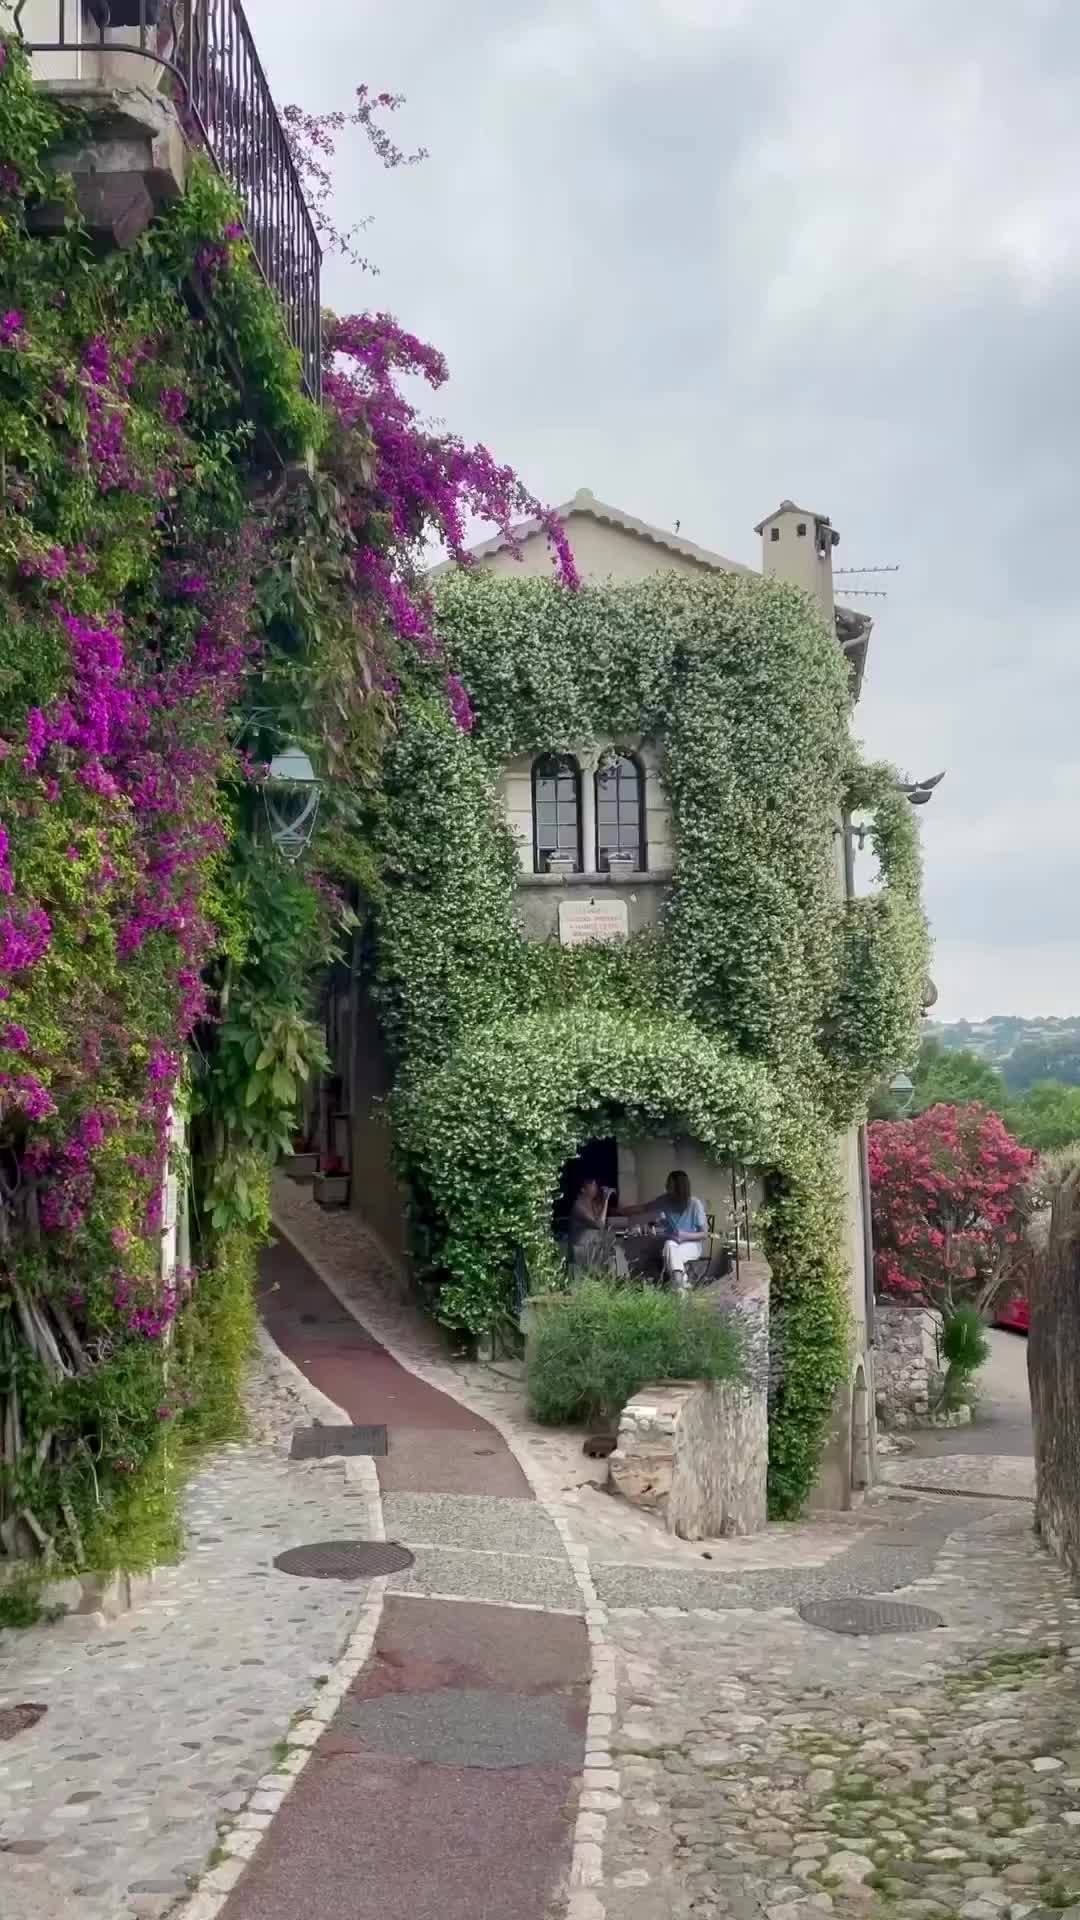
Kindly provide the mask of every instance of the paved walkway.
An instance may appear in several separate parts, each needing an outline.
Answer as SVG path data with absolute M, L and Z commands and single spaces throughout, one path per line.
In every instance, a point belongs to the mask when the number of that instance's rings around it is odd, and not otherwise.
M 978 1399 L 974 1421 L 962 1428 L 912 1430 L 915 1451 L 922 1457 L 933 1458 L 957 1453 L 1031 1459 L 1033 1455 L 1032 1421 L 1027 1369 L 1027 1339 L 1020 1334 L 992 1327 L 989 1331 L 990 1357 L 977 1377 Z
M 302 1189 L 282 1188 L 275 1207 L 290 1236 L 264 1262 L 260 1310 L 285 1358 L 266 1342 L 257 1387 L 273 1407 L 272 1431 L 210 1463 L 189 1498 L 190 1558 L 163 1576 L 151 1605 L 111 1630 L 63 1626 L 0 1643 L 0 1698 L 46 1701 L 47 1718 L 0 1751 L 0 1913 L 8 1920 L 121 1920 L 170 1912 L 186 1876 L 207 1868 L 182 1920 L 466 1920 L 811 1920 L 822 1912 L 912 1920 L 1022 1920 L 1080 1902 L 1080 1699 L 1078 1602 L 1032 1542 L 1027 1504 L 885 1488 L 859 1513 L 773 1529 L 753 1540 L 685 1544 L 600 1490 L 578 1435 L 546 1432 L 528 1421 L 517 1368 L 457 1360 L 397 1287 L 394 1272 L 355 1216 L 322 1215 Z M 402 1541 L 414 1559 L 406 1571 L 360 1586 L 287 1577 L 271 1564 L 284 1545 L 360 1537 Z M 807 1602 L 882 1593 L 936 1609 L 944 1626 L 876 1640 L 830 1634 L 799 1616 Z M 388 1425 L 388 1457 L 304 1466 L 286 1457 L 293 1428 L 314 1419 Z
M 352 1318 L 286 1241 L 263 1260 L 262 1310 L 266 1327 L 295 1365 L 357 1424 L 387 1424 L 390 1452 L 376 1462 L 387 1536 L 406 1544 L 416 1559 L 411 1571 L 388 1578 L 371 1659 L 349 1686 L 303 1773 L 224 1910 L 230 1920 L 483 1920 L 542 1920 L 554 1891 L 569 1878 L 572 1827 L 587 1724 L 589 1664 L 583 1598 L 559 1533 L 540 1507 L 504 1439 L 483 1420 L 399 1365 Z

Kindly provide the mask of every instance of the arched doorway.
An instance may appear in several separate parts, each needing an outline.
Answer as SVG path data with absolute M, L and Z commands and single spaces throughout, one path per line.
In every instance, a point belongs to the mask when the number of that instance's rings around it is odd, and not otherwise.
M 618 1151 L 615 1137 L 595 1137 L 584 1142 L 577 1154 L 565 1161 L 560 1169 L 559 1184 L 554 1210 L 554 1229 L 557 1238 L 565 1233 L 572 1205 L 585 1180 L 594 1179 L 603 1187 L 608 1187 L 617 1193 L 619 1176 Z

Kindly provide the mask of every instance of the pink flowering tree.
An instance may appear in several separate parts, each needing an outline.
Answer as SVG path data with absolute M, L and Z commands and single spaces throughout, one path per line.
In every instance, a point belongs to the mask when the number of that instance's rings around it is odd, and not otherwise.
M 978 1105 L 957 1106 L 940 1104 L 909 1120 L 875 1122 L 868 1131 L 876 1284 L 881 1295 L 932 1305 L 948 1315 L 965 1302 L 985 1311 L 999 1292 L 1018 1251 L 1029 1206 L 1029 1176 L 1035 1157 L 1012 1137 L 998 1115 Z
M 494 527 L 515 547 L 514 525 L 531 520 L 545 529 L 562 583 L 575 588 L 579 578 L 564 528 L 553 511 L 543 506 L 509 465 L 498 462 L 486 447 L 429 426 L 404 390 L 404 381 L 419 379 L 435 392 L 449 379 L 443 354 L 404 328 L 386 311 L 367 311 L 342 317 L 327 315 L 323 335 L 323 397 L 332 425 L 322 464 L 337 486 L 353 545 L 352 568 L 359 601 L 359 619 L 373 658 L 375 687 L 392 699 L 397 686 L 392 654 L 404 642 L 406 665 L 414 656 L 437 665 L 439 653 L 424 576 L 433 543 L 461 564 L 468 564 L 467 544 L 472 527 Z M 350 128 L 360 130 L 383 167 L 413 166 L 427 157 L 423 148 L 407 154 L 391 137 L 383 121 L 404 103 L 399 95 L 376 93 L 361 85 L 352 111 L 314 115 L 293 104 L 280 109 L 287 138 L 323 244 L 373 272 L 354 244 L 366 221 L 341 229 L 333 211 L 333 164 L 338 142 Z M 450 675 L 444 686 L 451 714 L 460 727 L 472 726 L 468 691 Z

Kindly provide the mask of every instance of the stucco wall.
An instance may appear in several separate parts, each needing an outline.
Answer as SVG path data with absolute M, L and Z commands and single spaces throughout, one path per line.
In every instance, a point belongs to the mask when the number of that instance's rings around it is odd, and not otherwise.
M 619 1196 L 626 1204 L 636 1204 L 663 1194 L 668 1175 L 675 1169 L 684 1170 L 689 1177 L 693 1193 L 702 1200 L 707 1212 L 715 1215 L 717 1231 L 723 1233 L 732 1226 L 731 1171 L 709 1159 L 697 1145 L 685 1139 L 663 1136 L 640 1139 L 619 1140 Z M 760 1180 L 752 1178 L 750 1200 L 752 1216 L 761 1202 L 762 1193 Z
M 694 578 L 707 577 L 717 569 L 620 528 L 597 520 L 588 513 L 571 512 L 564 523 L 581 579 L 592 582 L 612 578 L 621 583 L 637 582 L 668 570 Z M 520 560 L 505 549 L 483 557 L 482 564 L 491 571 L 512 575 L 549 576 L 555 568 L 545 535 L 533 534 L 523 542 Z

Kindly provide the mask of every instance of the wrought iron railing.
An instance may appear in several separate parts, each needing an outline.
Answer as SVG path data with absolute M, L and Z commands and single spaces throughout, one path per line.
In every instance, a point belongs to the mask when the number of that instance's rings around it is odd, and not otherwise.
M 14 22 L 32 55 L 95 55 L 119 62 L 135 56 L 153 63 L 160 72 L 162 90 L 173 99 L 188 138 L 201 144 L 241 199 L 246 231 L 264 278 L 281 303 L 289 335 L 300 353 L 306 385 L 315 398 L 320 391 L 320 246 L 289 147 L 240 0 L 14 0 Z M 55 38 L 46 38 L 43 29 L 55 23 Z

